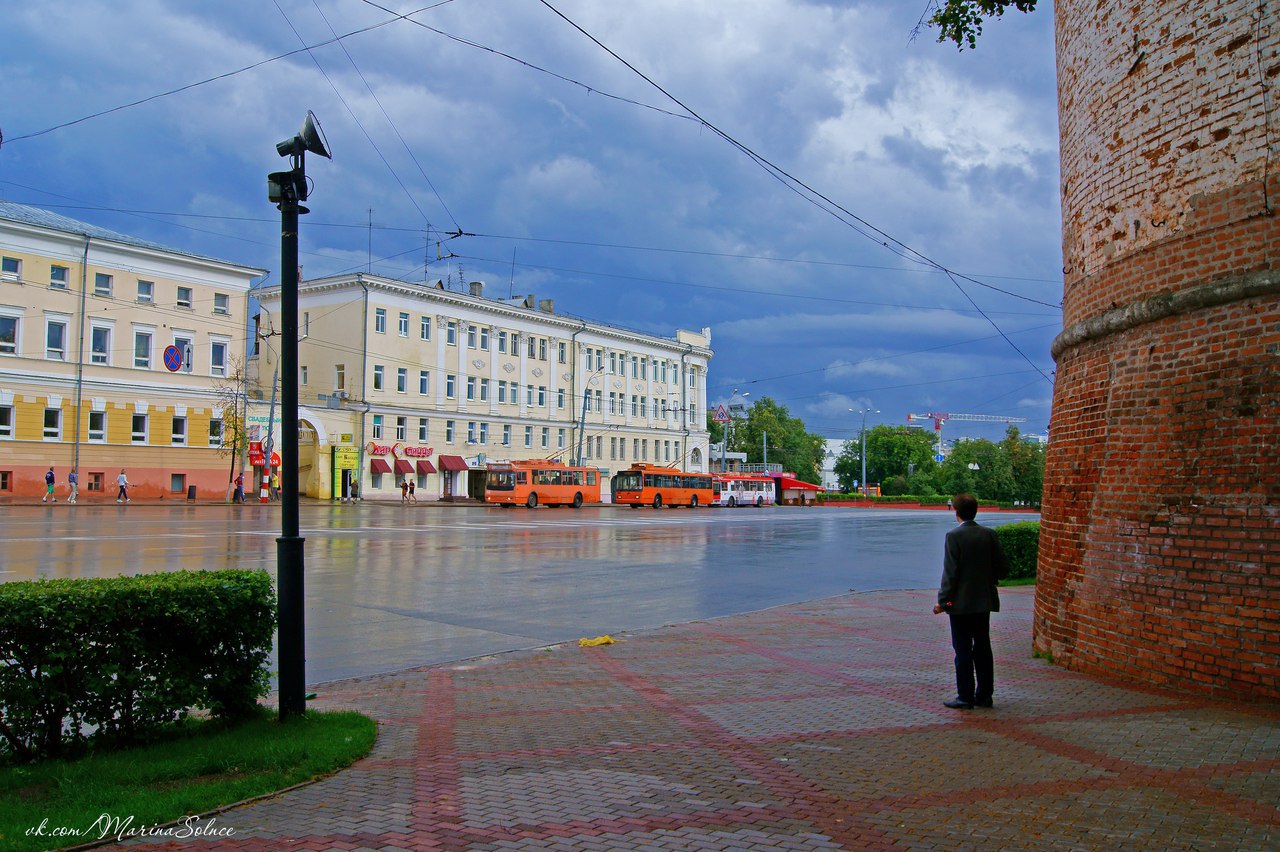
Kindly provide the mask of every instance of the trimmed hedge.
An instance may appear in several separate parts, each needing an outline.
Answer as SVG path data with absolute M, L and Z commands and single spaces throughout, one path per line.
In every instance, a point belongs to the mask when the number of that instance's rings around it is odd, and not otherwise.
M 1040 528 L 1040 523 L 1036 521 L 1028 521 L 993 527 L 1010 564 L 1009 579 L 1035 578 L 1036 574 Z
M 222 719 L 248 716 L 269 686 L 268 660 L 275 623 L 275 591 L 266 571 L 223 570 L 207 572 L 186 571 L 101 579 L 56 579 L 0 584 L 0 755 L 25 760 L 58 755 L 94 742 L 133 743 L 199 707 Z

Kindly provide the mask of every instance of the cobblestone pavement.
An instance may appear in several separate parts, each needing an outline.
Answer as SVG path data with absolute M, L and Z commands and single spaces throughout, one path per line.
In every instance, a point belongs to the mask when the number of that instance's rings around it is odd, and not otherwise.
M 315 707 L 359 709 L 379 719 L 380 735 L 370 756 L 331 778 L 219 814 L 216 821 L 236 834 L 206 845 L 240 849 L 659 849 L 682 850 L 929 848 L 1038 849 L 1280 849 L 1280 708 L 1229 704 L 1074 674 L 1030 656 L 1032 589 L 1003 590 L 1004 612 L 992 617 L 998 679 L 994 710 L 951 711 L 941 705 L 954 694 L 946 619 L 929 613 L 934 592 L 910 591 L 857 594 L 749 614 L 617 636 L 618 644 L 600 647 L 558 646 L 324 685 Z

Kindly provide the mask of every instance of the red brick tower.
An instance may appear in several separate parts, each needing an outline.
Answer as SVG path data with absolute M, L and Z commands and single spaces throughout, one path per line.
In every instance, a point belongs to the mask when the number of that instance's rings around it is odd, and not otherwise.
M 1065 279 L 1064 330 L 1053 345 L 1057 370 L 1046 477 L 1034 638 L 1036 650 L 1071 668 L 1135 677 L 1167 686 L 1263 700 L 1280 700 L 1280 215 L 1280 15 L 1275 0 L 1056 0 Z

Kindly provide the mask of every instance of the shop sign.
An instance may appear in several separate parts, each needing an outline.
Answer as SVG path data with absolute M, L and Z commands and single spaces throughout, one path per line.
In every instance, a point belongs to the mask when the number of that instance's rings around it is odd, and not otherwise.
M 366 446 L 366 450 L 370 456 L 379 456 L 394 455 L 398 444 L 392 445 L 380 444 L 373 442 L 369 442 Z
M 407 457 L 424 458 L 430 458 L 434 452 L 433 448 L 429 447 L 406 446 L 401 449 L 402 454 Z
M 354 447 L 333 447 L 333 455 L 335 466 L 339 469 L 354 470 L 358 463 L 358 450 Z

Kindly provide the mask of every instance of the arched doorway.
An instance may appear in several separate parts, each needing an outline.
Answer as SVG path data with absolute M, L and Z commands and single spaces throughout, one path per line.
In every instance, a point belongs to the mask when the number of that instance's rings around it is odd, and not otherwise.
M 703 472 L 703 460 L 701 448 L 694 447 L 690 453 L 689 460 L 689 468 L 690 472 L 695 472 L 699 473 Z

